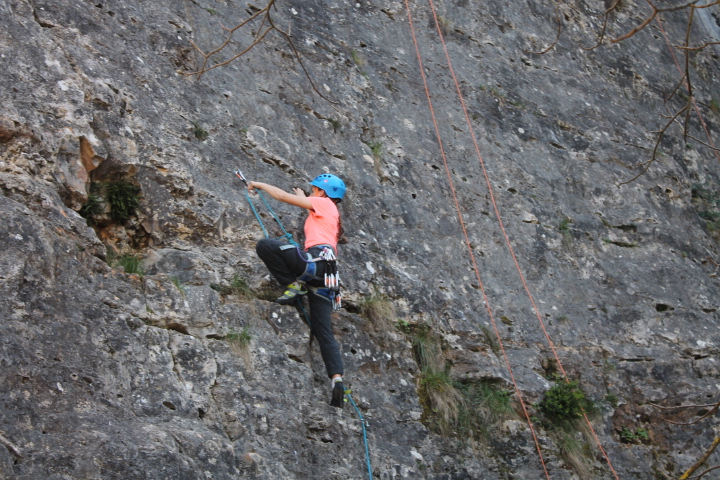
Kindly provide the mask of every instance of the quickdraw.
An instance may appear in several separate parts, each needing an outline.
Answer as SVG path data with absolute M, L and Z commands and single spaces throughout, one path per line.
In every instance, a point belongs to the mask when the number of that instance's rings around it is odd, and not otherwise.
M 341 306 L 340 279 L 337 266 L 337 259 L 332 248 L 328 246 L 324 246 L 319 256 L 319 259 L 325 262 L 326 267 L 324 277 L 324 284 L 328 292 L 328 297 L 333 303 L 333 309 L 337 311 Z

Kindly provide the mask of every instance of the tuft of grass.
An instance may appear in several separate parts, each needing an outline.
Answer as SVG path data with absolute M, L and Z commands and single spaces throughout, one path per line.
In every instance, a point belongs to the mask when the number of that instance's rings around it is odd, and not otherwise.
M 498 425 L 507 419 L 517 418 L 517 414 L 511 404 L 511 393 L 496 383 L 489 381 L 465 381 L 456 383 L 456 387 L 463 399 L 461 403 L 456 426 L 457 431 L 461 438 L 478 440 L 487 444 L 491 435 Z
M 416 361 L 422 370 L 430 369 L 433 370 L 442 370 L 445 362 L 442 356 L 442 349 L 438 338 L 433 333 L 429 325 L 421 324 L 415 326 L 411 335 L 411 340 L 413 351 Z
M 119 180 L 119 181 L 108 183 L 106 187 L 107 202 L 110 208 L 110 215 L 111 219 L 119 223 L 123 223 L 129 219 L 134 214 L 140 204 L 140 187 L 127 180 Z
M 97 226 L 97 221 L 96 217 L 102 213 L 104 209 L 101 197 L 94 193 L 90 193 L 86 202 L 78 212 L 83 218 L 85 218 L 88 226 L 93 227 Z
M 429 324 L 413 324 L 398 322 L 411 341 L 414 355 L 416 362 L 420 368 L 420 373 L 418 377 L 420 402 L 423 406 L 423 423 L 435 431 L 444 435 L 449 434 L 452 426 L 456 423 L 463 399 L 450 378 L 449 372 L 450 366 L 443 354 L 441 343 L 441 337 L 433 332 Z
M 447 36 L 452 32 L 453 28 L 453 22 L 447 18 L 443 16 L 437 15 L 437 23 L 443 35 L 443 36 Z
M 225 339 L 229 344 L 232 351 L 240 356 L 244 360 L 245 364 L 249 366 L 251 361 L 249 348 L 252 340 L 252 334 L 249 326 L 246 326 L 239 332 L 232 331 L 226 335 Z
M 361 56 L 357 51 L 353 49 L 353 50 L 350 51 L 350 55 L 353 61 L 356 65 L 358 68 L 362 69 L 367 63 L 364 57 Z
M 204 141 L 208 138 L 209 134 L 208 133 L 199 123 L 192 121 L 191 122 L 191 123 L 194 127 L 194 135 L 197 140 Z
M 217 15 L 219 13 L 218 11 L 211 8 L 206 8 L 205 10 L 211 15 Z
M 560 450 L 560 455 L 565 461 L 578 474 L 580 478 L 592 478 L 591 468 L 589 462 L 592 458 L 592 451 L 587 441 L 583 438 L 583 434 L 575 431 L 562 431 L 556 433 L 556 442 Z
M 387 331 L 391 326 L 393 321 L 396 317 L 396 311 L 394 303 L 387 297 L 383 295 L 376 295 L 363 299 L 359 306 L 361 315 L 371 322 L 375 327 L 381 331 Z
M 712 97 L 710 104 L 710 109 L 716 113 L 720 113 L 720 103 L 717 99 L 713 98 Z
M 453 384 L 448 372 L 426 367 L 421 373 L 420 378 L 421 396 L 427 400 L 429 409 L 435 417 L 436 423 L 441 432 L 447 433 L 451 425 L 457 421 L 462 401 L 462 397 Z
M 247 325 L 239 332 L 231 332 L 224 338 L 229 342 L 235 344 L 241 348 L 245 348 L 249 347 L 252 337 L 250 329 Z
M 383 144 L 381 141 L 374 141 L 367 144 L 369 147 L 373 156 L 376 158 L 380 158 L 382 154 L 382 150 Z
M 250 287 L 247 282 L 247 280 L 236 273 L 228 285 L 224 285 L 212 284 L 211 287 L 223 296 L 234 295 L 244 300 L 249 300 L 257 295 L 255 293 Z
M 142 259 L 138 256 L 131 254 L 127 254 L 117 257 L 111 258 L 109 262 L 111 267 L 115 268 L 118 267 L 122 267 L 127 274 L 133 274 L 144 275 L 144 269 L 142 263 Z
M 572 221 L 569 217 L 565 216 L 564 217 L 561 221 L 558 227 L 558 230 L 564 234 L 565 234 L 569 233 L 570 225 Z
M 186 291 L 185 287 L 180 278 L 176 277 L 171 277 L 171 280 L 174 286 L 179 290 L 183 297 L 187 296 L 186 295 Z
M 495 334 L 491 330 L 485 326 L 481 326 L 482 331 L 485 339 L 488 344 L 495 355 L 498 356 L 501 354 L 501 350 Z

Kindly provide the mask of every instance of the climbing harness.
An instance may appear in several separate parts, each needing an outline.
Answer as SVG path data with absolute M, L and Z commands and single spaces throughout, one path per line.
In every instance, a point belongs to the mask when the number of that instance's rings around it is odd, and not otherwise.
M 338 310 L 341 306 L 340 280 L 338 274 L 336 257 L 331 246 L 327 245 L 320 245 L 309 248 L 321 248 L 319 255 L 315 258 L 308 252 L 301 250 L 299 246 L 295 245 L 280 246 L 280 250 L 296 249 L 299 256 L 306 263 L 306 267 L 302 275 L 298 277 L 298 280 L 305 282 L 307 287 L 315 293 L 329 299 L 333 305 L 333 310 Z M 317 262 L 325 261 L 325 273 L 323 278 L 316 275 L 317 271 Z M 323 280 L 325 288 L 314 287 L 306 283 L 312 280 Z

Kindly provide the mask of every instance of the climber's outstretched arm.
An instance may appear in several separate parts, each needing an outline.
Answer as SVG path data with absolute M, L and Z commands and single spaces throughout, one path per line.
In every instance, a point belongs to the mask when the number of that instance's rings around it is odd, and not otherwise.
M 289 193 L 277 187 L 265 183 L 252 181 L 248 183 L 248 189 L 252 192 L 256 189 L 263 190 L 275 199 L 292 205 L 311 210 L 313 208 L 311 202 L 300 189 L 295 189 L 296 194 Z

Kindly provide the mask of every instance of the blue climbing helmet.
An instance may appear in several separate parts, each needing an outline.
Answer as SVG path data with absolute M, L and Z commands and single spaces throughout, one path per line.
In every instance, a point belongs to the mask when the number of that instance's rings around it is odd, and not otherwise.
M 346 188 L 345 183 L 337 176 L 330 174 L 321 174 L 314 179 L 310 184 L 326 192 L 327 196 L 330 198 L 341 200 L 345 194 Z

